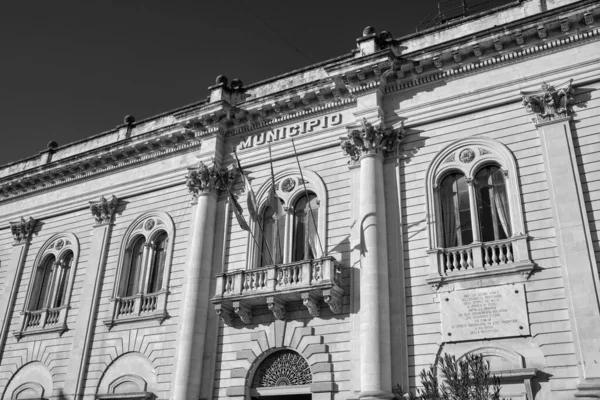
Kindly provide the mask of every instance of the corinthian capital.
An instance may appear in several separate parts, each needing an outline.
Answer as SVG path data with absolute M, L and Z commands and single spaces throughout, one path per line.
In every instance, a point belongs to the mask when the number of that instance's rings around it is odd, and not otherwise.
M 529 93 L 523 93 L 522 104 L 526 107 L 529 112 L 536 114 L 536 123 L 546 122 L 561 118 L 565 118 L 570 114 L 573 101 L 574 90 L 572 87 L 572 79 L 567 82 L 557 87 L 544 83 L 541 85 L 541 92 Z
M 232 185 L 236 178 L 237 174 L 237 170 L 220 171 L 218 167 L 213 164 L 212 166 L 208 166 L 202 162 L 199 162 L 198 166 L 194 168 L 190 168 L 187 176 L 186 177 L 186 184 L 191 193 L 196 197 L 204 193 L 213 193 L 217 194 L 220 191 L 228 189 Z
M 386 128 L 383 123 L 374 126 L 374 125 L 364 119 L 356 124 L 347 126 L 348 131 L 347 138 L 342 140 L 341 147 L 345 155 L 350 156 L 352 162 L 358 162 L 361 157 L 368 154 L 378 154 L 384 156 L 388 153 L 396 150 L 401 142 L 403 135 L 402 129 L 394 129 Z
M 17 222 L 10 222 L 11 231 L 14 238 L 14 244 L 23 244 L 28 242 L 35 227 L 36 220 L 30 217 L 30 218 L 26 220 L 21 216 L 21 220 Z
M 93 216 L 98 224 L 107 223 L 111 221 L 118 204 L 118 199 L 113 195 L 108 201 L 105 197 L 101 197 L 98 202 L 90 202 L 90 210 Z

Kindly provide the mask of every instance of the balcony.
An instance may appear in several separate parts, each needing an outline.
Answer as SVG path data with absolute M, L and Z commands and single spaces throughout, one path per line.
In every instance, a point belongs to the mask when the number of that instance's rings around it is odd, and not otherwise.
M 40 310 L 24 311 L 21 315 L 21 329 L 12 333 L 18 338 L 32 334 L 44 332 L 59 332 L 62 334 L 66 329 L 66 316 L 68 308 L 67 306 L 60 306 L 62 307 L 50 308 L 45 308 Z
M 167 316 L 166 311 L 167 291 L 162 291 L 150 294 L 140 293 L 134 296 L 122 297 L 118 297 L 111 299 L 112 309 L 112 319 L 103 321 L 106 325 L 111 326 L 116 324 L 140 320 L 157 319 L 162 323 Z
M 230 326 L 233 322 L 234 316 L 238 315 L 243 323 L 247 324 L 251 323 L 252 315 L 252 307 L 266 304 L 273 313 L 276 319 L 285 319 L 285 306 L 287 302 L 301 301 L 308 310 L 311 316 L 316 317 L 320 315 L 320 301 L 324 300 L 334 314 L 341 313 L 341 297 L 343 293 L 341 286 L 341 265 L 332 257 L 324 257 L 319 259 L 307 260 L 281 265 L 276 265 L 250 270 L 239 270 L 217 275 L 216 294 L 211 301 L 215 306 L 216 313 Z
M 529 258 L 529 254 L 526 234 L 506 239 L 492 242 L 474 243 L 464 246 L 449 248 L 439 248 L 428 250 L 430 265 L 430 273 L 425 280 L 436 289 L 445 283 L 462 280 L 479 279 L 485 277 L 493 277 L 511 274 L 521 274 L 529 278 L 534 269 L 534 265 Z

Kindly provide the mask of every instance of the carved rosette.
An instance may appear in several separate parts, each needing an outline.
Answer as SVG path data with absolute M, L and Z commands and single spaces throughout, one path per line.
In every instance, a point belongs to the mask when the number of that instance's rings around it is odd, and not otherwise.
M 266 301 L 268 306 L 269 310 L 271 310 L 275 318 L 279 320 L 284 320 L 285 318 L 285 304 L 279 300 L 274 297 L 267 297 Z
M 216 165 L 208 166 L 202 162 L 200 162 L 196 168 L 189 168 L 189 171 L 186 177 L 186 185 L 194 197 L 197 197 L 202 194 L 209 193 L 219 194 L 219 192 L 225 190 L 233 184 L 237 176 L 237 170 L 232 170 L 220 171 Z
M 231 326 L 233 325 L 234 315 L 232 311 L 221 304 L 216 304 L 215 307 L 215 311 L 217 315 L 221 318 L 226 325 Z
M 118 199 L 113 195 L 108 201 L 105 197 L 101 197 L 99 201 L 90 203 L 90 210 L 93 216 L 98 224 L 107 223 L 111 222 L 113 216 L 118 204 Z
M 347 139 L 342 139 L 341 147 L 344 154 L 350 157 L 352 163 L 357 163 L 364 155 L 375 154 L 384 156 L 388 154 L 396 151 L 403 137 L 403 131 L 400 129 L 393 129 L 387 128 L 381 123 L 374 126 L 364 118 L 360 123 L 346 126 L 348 130 Z
M 301 294 L 302 300 L 304 305 L 308 310 L 310 315 L 314 317 L 319 317 L 320 313 L 320 309 L 318 299 L 315 295 L 309 292 L 306 292 Z
M 324 300 L 328 305 L 331 310 L 334 314 L 339 314 L 341 311 L 342 300 L 342 296 L 341 290 L 337 289 L 337 291 L 335 287 L 331 289 L 323 290 L 323 296 Z
M 240 317 L 241 321 L 245 324 L 250 324 L 252 319 L 252 315 L 251 310 L 248 306 L 242 304 L 238 301 L 234 301 L 233 304 L 234 312 Z
M 11 231 L 14 238 L 14 244 L 22 244 L 27 243 L 30 239 L 36 224 L 36 220 L 30 217 L 26 221 L 22 216 L 19 222 L 10 222 Z
M 564 118 L 570 115 L 571 111 L 571 106 L 574 100 L 574 90 L 572 87 L 572 79 L 566 83 L 558 87 L 543 83 L 541 92 L 526 94 L 523 96 L 522 103 L 528 111 L 536 115 L 535 122 L 539 124 L 557 119 Z

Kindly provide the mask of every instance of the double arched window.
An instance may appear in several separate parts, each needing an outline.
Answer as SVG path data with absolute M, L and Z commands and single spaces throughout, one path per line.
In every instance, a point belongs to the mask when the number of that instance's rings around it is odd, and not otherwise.
M 253 230 L 254 237 L 258 240 L 259 246 L 251 246 L 255 254 L 249 258 L 249 268 L 295 262 L 322 257 L 326 244 L 325 225 L 326 219 L 323 212 L 326 208 L 327 200 L 325 186 L 318 175 L 310 171 L 303 171 L 304 183 L 299 172 L 291 171 L 286 171 L 275 176 L 275 189 L 271 190 L 271 182 L 266 183 L 258 192 L 258 198 L 262 199 L 258 221 Z
M 23 335 L 42 330 L 66 330 L 66 317 L 74 276 L 75 266 L 79 250 L 78 241 L 74 234 L 59 234 L 51 237 L 42 247 L 36 258 L 33 268 L 31 281 L 25 302 L 25 308 L 22 317 L 22 326 L 18 334 Z
M 504 176 L 506 172 L 496 165 L 492 164 L 481 167 L 472 179 L 468 179 L 463 173 L 454 171 L 446 175 L 440 182 L 439 189 L 444 248 L 467 245 L 477 241 L 488 242 L 511 238 L 510 210 Z M 473 210 L 477 213 L 477 218 L 472 218 Z M 474 190 L 468 189 L 471 184 Z
M 164 318 L 166 314 L 166 299 L 168 292 L 168 280 L 173 249 L 174 225 L 168 214 L 160 212 L 151 212 L 138 217 L 126 231 L 120 255 L 118 270 L 113 297 L 114 308 L 112 319 L 106 322 L 111 324 L 132 319 L 147 318 Z

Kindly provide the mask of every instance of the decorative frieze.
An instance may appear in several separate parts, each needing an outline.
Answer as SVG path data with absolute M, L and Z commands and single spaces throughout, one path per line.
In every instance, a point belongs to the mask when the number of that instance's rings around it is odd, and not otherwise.
M 343 139 L 341 143 L 341 147 L 344 154 L 350 157 L 351 161 L 355 163 L 359 161 L 361 157 L 371 154 L 385 155 L 396 150 L 401 142 L 403 135 L 401 130 L 387 128 L 381 123 L 375 126 L 364 119 L 357 124 L 347 126 L 348 131 L 347 135 L 348 139 Z
M 218 194 L 218 191 L 225 190 L 235 181 L 237 170 L 232 170 L 220 171 L 218 167 L 214 165 L 209 166 L 200 161 L 196 168 L 189 168 L 186 178 L 186 185 L 195 198 L 204 193 L 211 193 Z
M 90 202 L 90 210 L 92 214 L 95 219 L 96 223 L 101 224 L 112 222 L 111 221 L 118 204 L 118 199 L 113 194 L 108 201 L 105 197 L 101 197 L 98 202 Z
M 30 217 L 26 220 L 21 216 L 21 220 L 17 222 L 10 222 L 11 231 L 14 238 L 14 244 L 22 244 L 27 243 L 30 239 L 36 224 L 36 220 Z
M 572 87 L 572 79 L 567 82 L 557 87 L 544 83 L 541 86 L 542 92 L 527 93 L 523 92 L 522 104 L 526 107 L 528 111 L 537 115 L 534 121 L 538 124 L 551 121 L 556 119 L 565 118 L 571 113 L 571 105 L 574 100 L 574 90 Z

